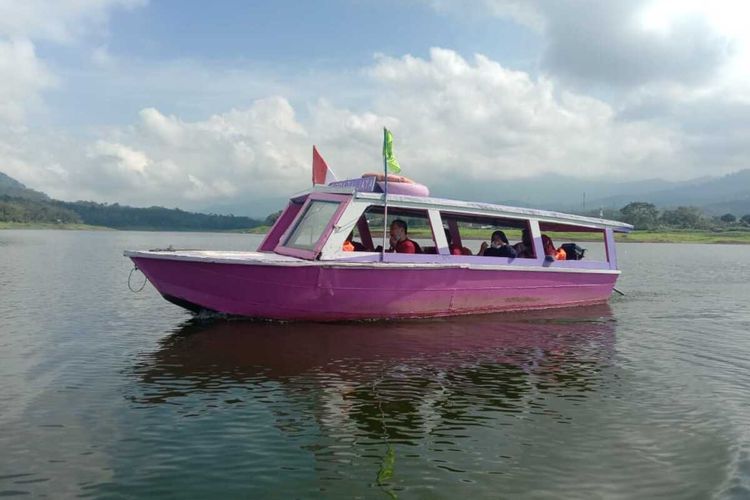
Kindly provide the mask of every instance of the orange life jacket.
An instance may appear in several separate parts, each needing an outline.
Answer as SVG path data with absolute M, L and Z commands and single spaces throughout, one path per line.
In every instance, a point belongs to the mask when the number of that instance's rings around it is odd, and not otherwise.
M 541 236 L 542 239 L 544 250 L 545 255 L 551 256 L 556 260 L 566 260 L 567 256 L 565 250 L 562 248 L 556 249 L 550 237 L 546 235 Z

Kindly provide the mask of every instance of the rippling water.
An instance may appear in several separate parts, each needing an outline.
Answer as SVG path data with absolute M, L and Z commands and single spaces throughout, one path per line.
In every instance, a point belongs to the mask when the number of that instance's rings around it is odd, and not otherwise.
M 0 231 L 0 495 L 119 497 L 379 498 L 514 498 L 750 498 L 750 267 L 748 246 L 620 245 L 622 277 L 617 286 L 628 295 L 613 298 L 608 306 L 537 313 L 389 323 L 283 324 L 231 321 L 200 322 L 160 298 L 149 285 L 138 295 L 127 290 L 128 261 L 120 256 L 124 248 L 182 247 L 239 249 L 256 247 L 257 237 L 239 235 L 102 232 Z

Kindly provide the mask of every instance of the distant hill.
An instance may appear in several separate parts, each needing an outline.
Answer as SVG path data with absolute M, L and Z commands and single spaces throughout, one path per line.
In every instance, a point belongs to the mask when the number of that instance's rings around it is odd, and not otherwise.
M 643 201 L 652 203 L 661 208 L 671 208 L 679 206 L 694 206 L 702 208 L 710 215 L 720 215 L 727 212 L 739 215 L 750 213 L 750 168 L 721 177 L 705 177 L 676 182 L 659 179 L 651 179 L 629 182 L 614 182 L 605 178 L 577 178 L 559 174 L 549 174 L 527 179 L 516 179 L 480 184 L 473 182 L 460 183 L 439 181 L 429 185 L 433 195 L 441 197 L 482 201 L 519 206 L 557 210 L 568 212 L 585 212 L 600 208 L 618 209 L 633 201 Z
M 204 206 L 198 208 L 200 211 L 206 213 L 227 214 L 242 215 L 254 218 L 258 217 L 264 218 L 269 214 L 277 211 L 285 207 L 288 203 L 288 197 L 284 196 L 283 197 L 263 198 L 254 197 L 251 199 L 244 198 L 239 200 L 227 202 L 219 202 Z
M 720 177 L 706 177 L 680 183 L 675 183 L 666 189 L 650 190 L 634 190 L 630 193 L 595 199 L 591 201 L 592 206 L 615 207 L 620 207 L 632 201 L 643 201 L 652 203 L 660 207 L 695 206 L 703 208 L 708 214 L 715 215 L 730 212 L 741 214 L 750 213 L 750 169 L 746 169 Z
M 709 214 L 714 215 L 720 215 L 728 213 L 734 214 L 739 217 L 743 215 L 750 214 L 750 195 L 744 198 L 714 203 L 706 205 L 702 208 Z
M 434 182 L 429 185 L 432 194 L 439 197 L 481 201 L 510 205 L 568 211 L 580 211 L 598 207 L 599 199 L 623 195 L 629 199 L 632 193 L 641 193 L 667 189 L 678 184 L 661 179 L 650 179 L 628 182 L 615 182 L 607 178 L 579 178 L 558 174 L 545 174 L 533 178 L 515 179 L 481 183 L 475 182 L 455 182 L 455 179 Z
M 0 221 L 26 223 L 81 223 L 118 229 L 165 230 L 186 231 L 223 231 L 247 229 L 261 225 L 262 221 L 246 217 L 195 213 L 155 206 L 144 208 L 126 206 L 117 204 L 105 204 L 87 201 L 66 202 L 49 198 L 46 194 L 27 188 L 21 183 L 0 172 Z
M 98 226 L 104 226 L 117 229 L 146 230 L 199 231 L 228 231 L 252 228 L 261 225 L 262 221 L 240 216 L 195 213 L 186 211 L 155 206 L 144 208 L 131 207 L 117 204 L 104 204 L 87 201 L 68 202 L 54 201 L 55 205 L 72 211 L 79 215 L 83 223 Z
M 0 196 L 4 196 L 44 201 L 49 200 L 49 198 L 46 194 L 28 188 L 23 184 L 5 174 L 0 171 Z
M 64 207 L 55 205 L 53 201 L 49 200 L 39 200 L 17 197 L 13 197 L 6 195 L 0 195 L 0 222 L 39 223 L 70 224 L 82 223 L 81 217 L 75 212 Z

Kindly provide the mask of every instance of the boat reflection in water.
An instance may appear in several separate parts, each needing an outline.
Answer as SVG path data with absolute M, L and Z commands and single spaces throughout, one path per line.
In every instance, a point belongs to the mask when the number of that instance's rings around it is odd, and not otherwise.
M 550 391 L 573 391 L 582 396 L 596 387 L 601 364 L 607 362 L 613 347 L 615 322 L 607 304 L 594 307 L 519 314 L 486 315 L 452 319 L 383 323 L 317 324 L 242 322 L 187 323 L 161 342 L 161 348 L 137 365 L 136 371 L 141 378 L 143 393 L 134 399 L 142 403 L 172 402 L 195 391 L 219 393 L 235 389 L 241 384 L 251 391 L 254 384 L 273 382 L 323 391 L 338 390 L 342 399 L 349 402 L 348 415 L 354 407 L 367 413 L 367 401 L 378 395 L 385 411 L 405 417 L 428 399 L 438 417 L 442 408 L 461 408 L 463 414 L 475 409 L 511 410 L 522 405 L 523 397 Z M 330 398 L 332 394 L 321 394 L 322 399 Z M 453 420 L 459 415 L 451 411 Z
M 490 444 L 493 456 L 499 453 L 512 458 L 529 432 L 544 433 L 544 422 L 533 422 L 540 418 L 564 423 L 567 404 L 586 405 L 586 398 L 597 391 L 614 351 L 616 323 L 607 305 L 535 313 L 490 315 L 423 321 L 334 324 L 282 324 L 243 322 L 189 323 L 162 341 L 161 347 L 134 366 L 138 382 L 131 400 L 141 408 L 165 405 L 187 417 L 211 417 L 211 434 L 245 435 L 247 446 L 264 448 L 267 455 L 290 447 L 315 458 L 315 470 L 334 481 L 348 474 L 382 478 L 372 470 L 386 468 L 393 448 L 418 446 L 434 465 L 454 471 L 487 469 L 480 450 Z M 405 467 L 417 455 L 401 455 L 399 467 Z M 502 428 L 506 434 L 501 444 L 493 433 Z M 473 449 L 473 463 L 467 463 L 466 449 Z M 351 468 L 345 474 L 341 464 Z

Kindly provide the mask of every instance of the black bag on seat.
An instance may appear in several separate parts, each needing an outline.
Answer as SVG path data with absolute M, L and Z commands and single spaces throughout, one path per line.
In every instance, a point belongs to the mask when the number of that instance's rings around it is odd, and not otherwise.
M 566 253 L 566 260 L 583 260 L 586 250 L 574 243 L 565 243 L 560 246 Z

